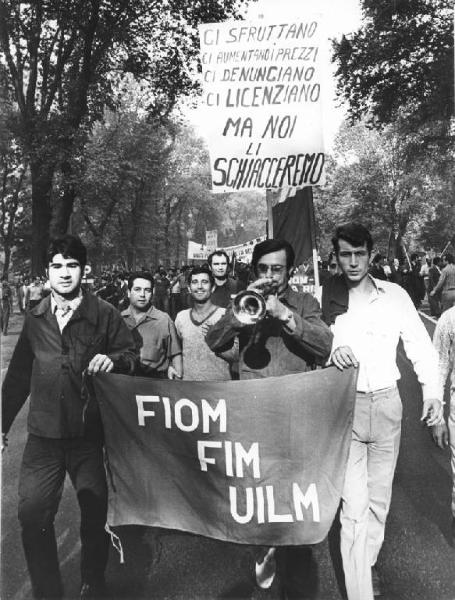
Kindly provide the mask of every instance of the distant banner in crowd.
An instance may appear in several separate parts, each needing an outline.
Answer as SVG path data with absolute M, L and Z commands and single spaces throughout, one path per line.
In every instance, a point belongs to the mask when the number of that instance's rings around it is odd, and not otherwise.
M 129 525 L 146 525 L 180 530 L 232 542 L 263 545 L 292 545 L 317 543 L 326 537 L 339 504 L 351 437 L 356 371 L 329 369 L 266 379 L 223 382 L 193 382 L 157 380 L 99 373 L 93 380 L 103 420 L 108 464 L 109 494 L 108 524 L 112 526 Z
M 201 244 L 188 240 L 187 260 L 206 260 L 210 253 L 208 250 L 206 245 Z
M 252 255 L 255 245 L 260 242 L 265 240 L 266 236 L 264 235 L 239 245 L 231 246 L 217 249 L 225 251 L 228 255 L 230 259 L 235 255 L 237 261 L 248 263 L 251 262 Z M 192 241 L 188 241 L 188 260 L 206 260 L 211 252 L 207 246 Z
M 236 260 L 241 262 L 250 263 L 255 245 L 260 242 L 264 241 L 267 237 L 264 235 L 249 241 L 238 245 L 226 247 L 222 248 L 228 255 L 231 260 L 235 253 Z
M 210 126 L 206 133 L 210 153 L 213 191 L 218 193 L 251 189 L 273 189 L 291 186 L 297 188 L 324 183 L 325 154 L 323 141 L 322 112 L 325 57 L 321 15 L 303 14 L 298 17 L 283 17 L 278 21 L 259 20 L 255 22 L 236 21 L 199 25 L 205 116 Z
M 210 253 L 216 250 L 216 249 L 218 245 L 218 234 L 217 230 L 207 230 L 206 233 L 206 243 L 207 251 Z

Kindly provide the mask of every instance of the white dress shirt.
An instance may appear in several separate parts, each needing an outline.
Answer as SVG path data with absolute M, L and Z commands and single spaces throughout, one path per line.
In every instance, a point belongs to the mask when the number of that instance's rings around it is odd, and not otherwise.
M 359 373 L 356 391 L 370 392 L 394 386 L 400 377 L 396 359 L 398 343 L 401 337 L 407 356 L 412 362 L 419 381 L 422 385 L 424 398 L 441 398 L 438 388 L 437 354 L 429 336 L 407 292 L 397 284 L 375 279 L 370 276 L 374 286 L 367 302 L 355 303 L 350 295 L 348 311 L 337 317 L 335 322 L 331 327 L 334 334 L 332 351 L 341 346 L 349 346 L 359 362 Z

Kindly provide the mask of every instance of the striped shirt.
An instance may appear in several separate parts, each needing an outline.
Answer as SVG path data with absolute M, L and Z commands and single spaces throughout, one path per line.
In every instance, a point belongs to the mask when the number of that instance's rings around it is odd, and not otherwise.
M 455 335 L 455 306 L 443 312 L 437 323 L 433 337 L 433 343 L 439 355 L 439 383 L 440 397 L 443 398 L 444 388 L 450 372 L 451 376 L 451 390 L 455 389 L 454 349 Z

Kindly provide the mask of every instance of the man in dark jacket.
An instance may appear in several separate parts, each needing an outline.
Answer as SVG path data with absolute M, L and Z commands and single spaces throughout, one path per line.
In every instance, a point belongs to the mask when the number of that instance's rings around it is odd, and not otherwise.
M 222 318 L 207 331 L 206 342 L 213 352 L 222 352 L 232 347 L 234 340 L 238 336 L 240 357 L 239 365 L 240 379 L 257 379 L 309 371 L 317 364 L 324 364 L 331 352 L 332 334 L 329 328 L 321 319 L 321 311 L 317 301 L 311 294 L 294 292 L 289 285 L 289 279 L 294 267 L 294 250 L 286 240 L 268 239 L 256 245 L 252 257 L 252 268 L 256 279 L 247 289 L 265 296 L 265 314 L 263 319 L 256 322 L 246 323 L 242 315 L 237 313 L 230 307 Z M 288 598 L 300 598 L 314 591 L 315 570 L 310 546 L 296 547 L 265 548 L 258 554 L 255 567 L 257 584 L 263 588 L 269 587 L 274 579 L 276 562 L 282 578 L 283 594 Z
M 83 391 L 83 373 L 94 375 L 99 372 L 133 373 L 136 358 L 135 345 L 131 334 L 120 315 L 111 305 L 92 295 L 81 292 L 81 281 L 86 261 L 86 249 L 78 237 L 66 235 L 51 241 L 48 254 L 48 271 L 51 293 L 28 313 L 3 384 L 2 420 L 3 448 L 7 445 L 7 434 L 17 414 L 30 394 L 30 406 L 28 418 L 28 437 L 24 451 L 19 483 L 19 518 L 22 529 L 22 540 L 35 598 L 61 598 L 63 594 L 54 528 L 54 520 L 62 494 L 64 481 L 67 471 L 76 490 L 81 514 L 81 598 L 99 597 L 105 590 L 104 574 L 108 553 L 108 537 L 104 530 L 107 510 L 107 493 L 103 457 L 102 432 L 96 405 L 88 402 Z

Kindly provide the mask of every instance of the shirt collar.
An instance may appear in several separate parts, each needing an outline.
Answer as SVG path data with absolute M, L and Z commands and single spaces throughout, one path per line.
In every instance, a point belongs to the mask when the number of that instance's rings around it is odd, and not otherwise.
M 131 318 L 137 324 L 141 323 L 148 319 L 157 319 L 158 317 L 155 307 L 152 304 L 149 309 L 145 312 L 139 320 L 136 320 L 131 310 L 131 305 L 121 313 L 123 317 Z
M 73 299 L 69 301 L 63 302 L 57 299 L 53 292 L 51 292 L 51 310 L 52 314 L 55 314 L 56 310 L 60 309 L 64 311 L 73 311 L 73 312 L 77 309 L 80 304 L 82 300 L 82 290 L 79 290 L 78 296 Z
M 380 293 L 384 293 L 386 292 L 385 288 L 383 284 L 383 280 L 377 279 L 368 274 L 368 276 L 374 287 L 374 295 L 375 297 L 380 295 Z

